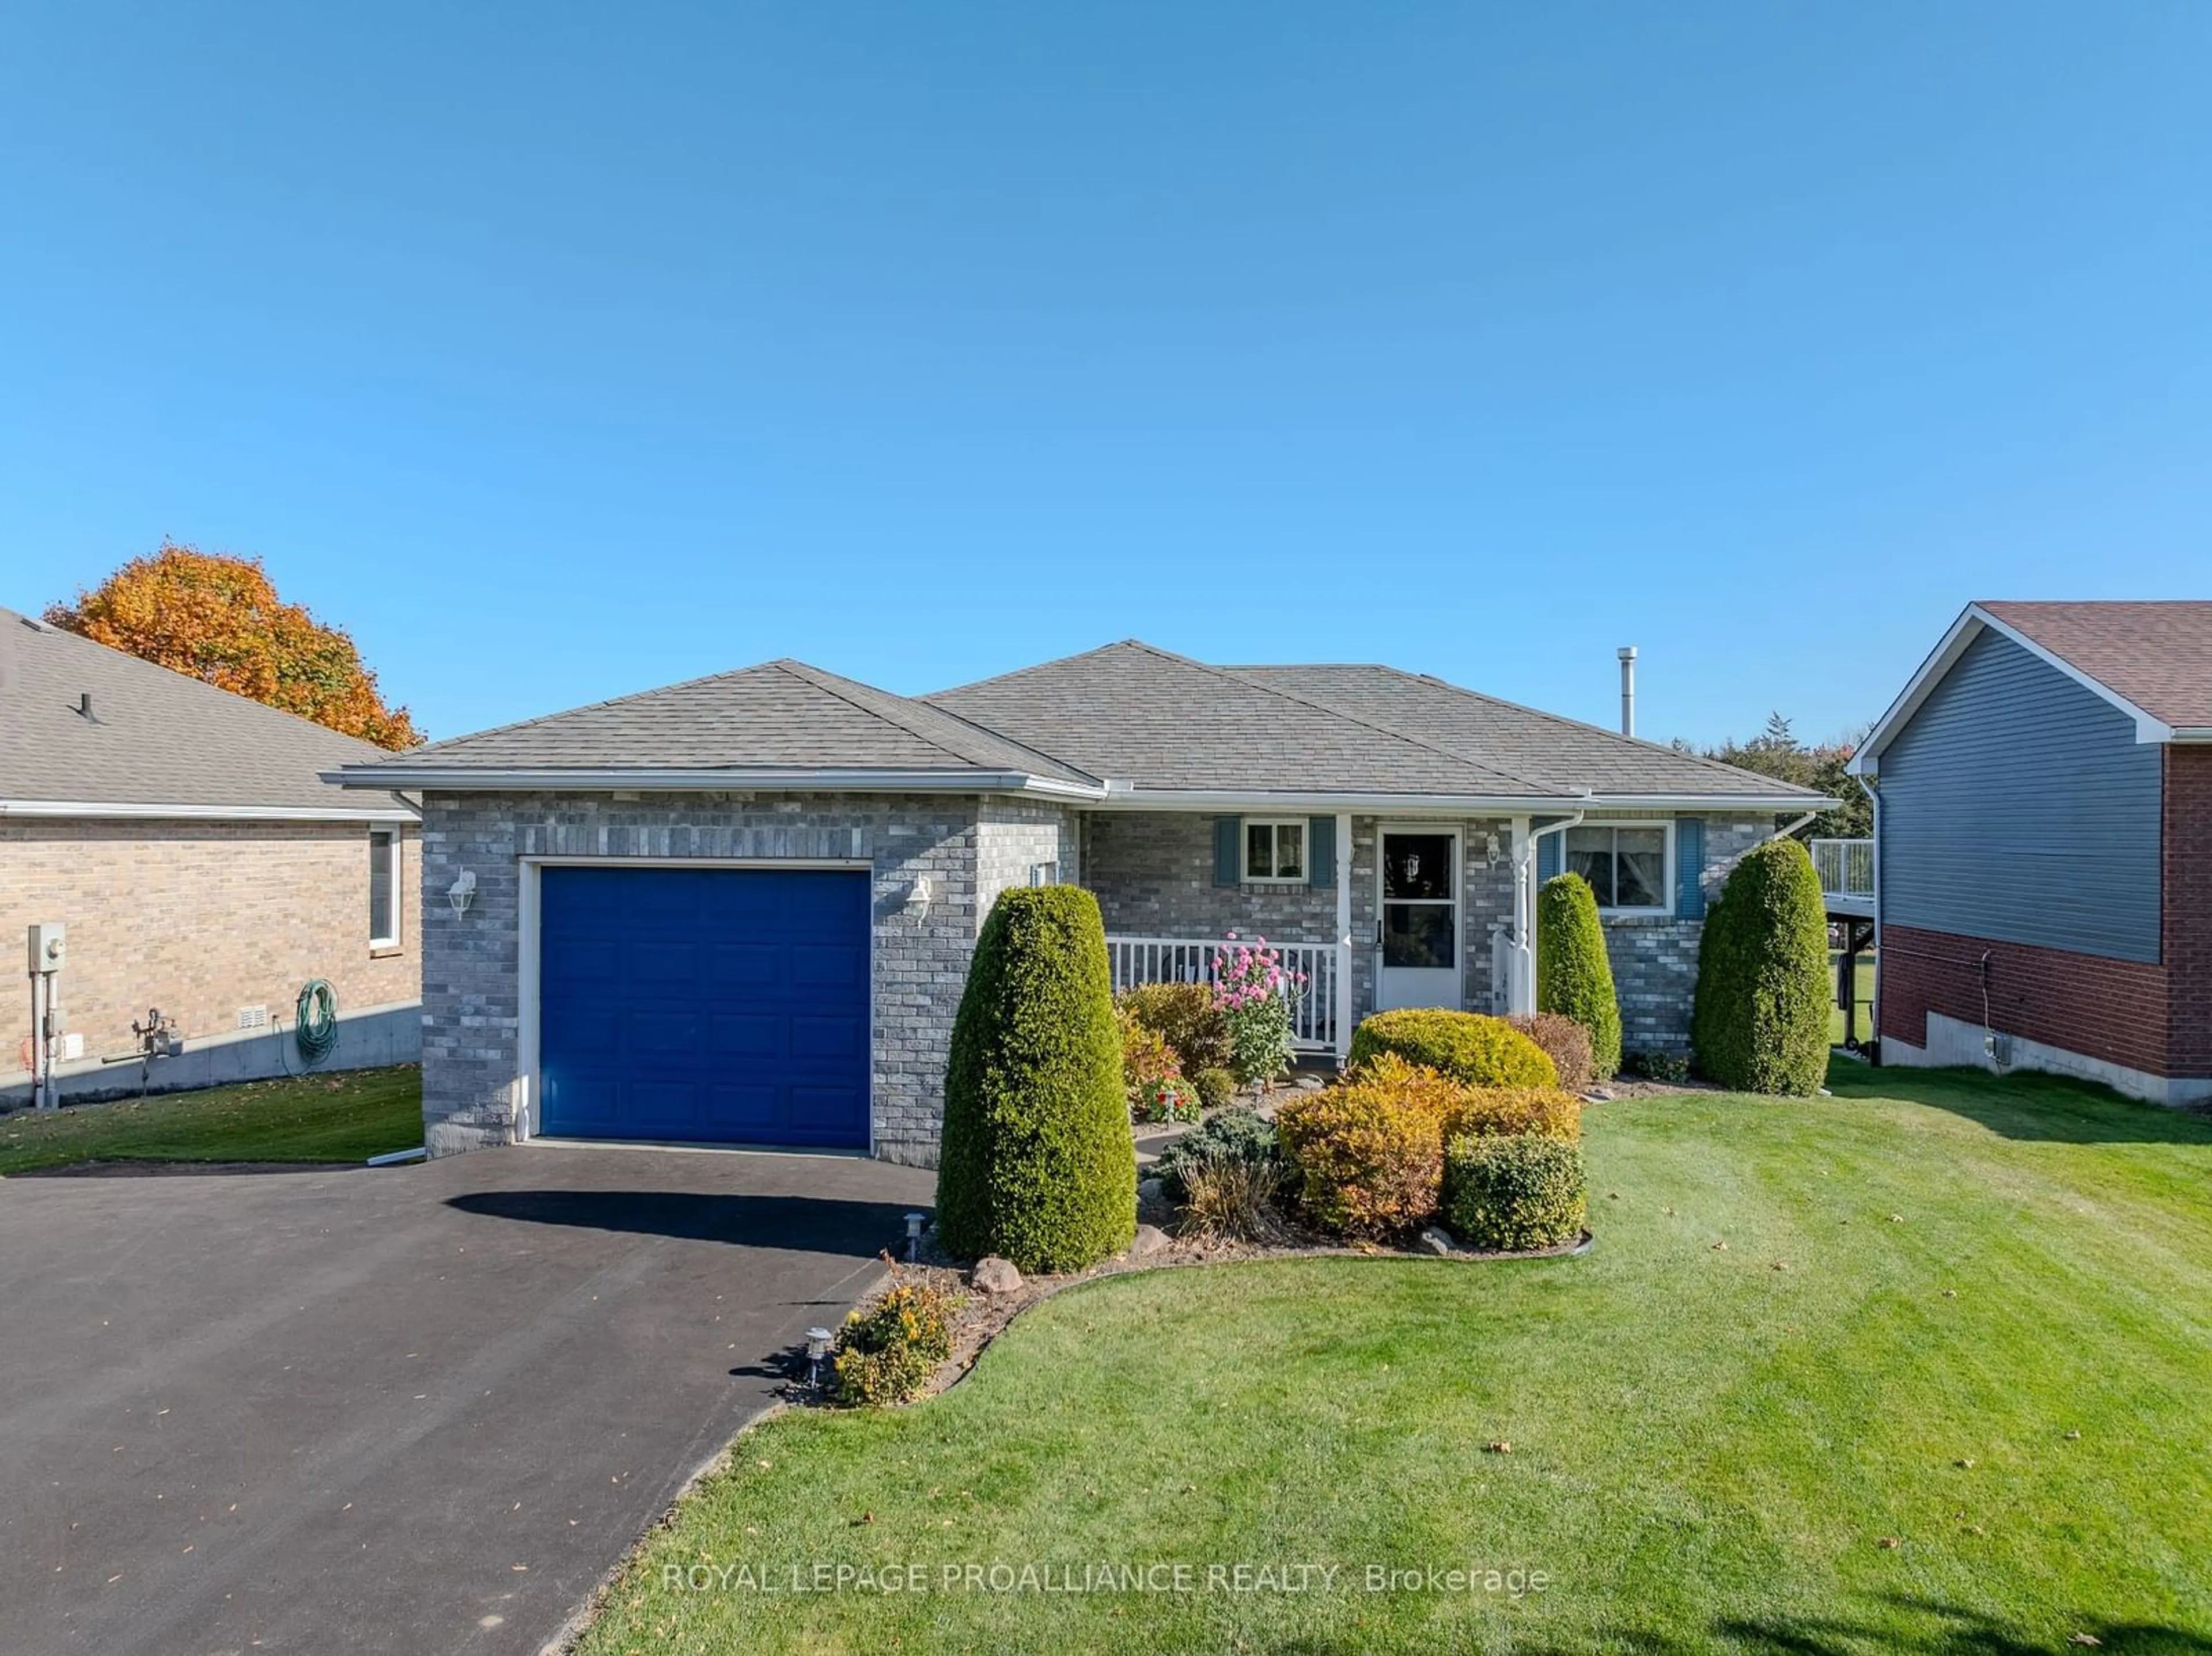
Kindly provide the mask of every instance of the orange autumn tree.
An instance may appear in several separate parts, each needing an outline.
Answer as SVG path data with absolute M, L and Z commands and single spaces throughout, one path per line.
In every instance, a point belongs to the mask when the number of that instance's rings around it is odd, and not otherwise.
M 398 750 L 422 743 L 406 707 L 387 707 L 348 634 L 318 622 L 306 608 L 281 601 L 258 560 L 204 554 L 166 542 L 154 555 L 130 561 L 93 591 L 80 591 L 74 605 L 54 604 L 45 614 L 48 623 L 382 747 Z

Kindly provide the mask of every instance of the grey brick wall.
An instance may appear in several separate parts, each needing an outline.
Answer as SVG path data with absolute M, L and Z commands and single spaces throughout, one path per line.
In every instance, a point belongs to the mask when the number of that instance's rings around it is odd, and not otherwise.
M 432 794 L 426 798 L 422 839 L 423 1086 L 426 1142 L 434 1156 L 512 1140 L 518 1107 L 521 858 L 542 855 L 659 858 L 858 859 L 871 864 L 873 891 L 873 1129 L 878 1157 L 933 1166 L 942 1113 L 942 1084 L 951 1030 L 978 927 L 978 801 L 973 798 L 808 795 L 739 800 L 706 795 L 650 796 L 640 802 L 604 796 Z M 1058 827 L 1055 811 L 1050 823 L 995 824 L 988 834 L 1010 863 L 1042 842 L 1018 837 Z M 476 871 L 478 895 L 466 916 L 455 918 L 442 895 L 463 866 Z M 926 874 L 933 889 L 927 913 L 917 920 L 904 907 L 908 887 Z
M 1703 922 L 1696 920 L 1636 918 L 1606 919 L 1603 925 L 1622 1018 L 1624 1052 L 1651 1049 L 1687 1051 Z M 1741 857 L 1775 831 L 1772 815 L 1705 817 L 1703 887 L 1708 903 L 1717 900 L 1729 873 Z

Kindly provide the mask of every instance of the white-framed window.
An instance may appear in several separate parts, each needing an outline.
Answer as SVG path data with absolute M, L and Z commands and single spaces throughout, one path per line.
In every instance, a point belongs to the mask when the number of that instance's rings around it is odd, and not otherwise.
M 1673 912 L 1674 840 L 1672 822 L 1663 822 L 1587 823 L 1565 830 L 1565 870 L 1584 878 L 1592 886 L 1601 913 L 1624 915 L 1661 915 Z
M 369 833 L 369 944 L 371 948 L 397 948 L 399 939 L 399 837 L 395 830 L 373 828 Z
M 1304 819 L 1245 819 L 1243 824 L 1243 879 L 1249 883 L 1306 883 L 1309 880 L 1307 836 L 1308 824 Z
M 1030 887 L 1040 887 L 1060 883 L 1060 864 L 1055 860 L 1030 864 L 1028 868 L 1027 883 Z

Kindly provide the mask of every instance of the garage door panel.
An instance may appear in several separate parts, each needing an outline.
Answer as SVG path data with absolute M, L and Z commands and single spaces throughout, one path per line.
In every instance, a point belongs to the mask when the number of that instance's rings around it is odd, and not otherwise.
M 778 982 L 784 974 L 782 946 L 769 943 L 718 943 L 707 950 L 702 976 L 720 993 L 756 989 Z
M 858 1055 L 865 1058 L 867 1034 L 866 1021 L 857 1017 L 830 1016 L 794 1016 L 789 1022 L 791 1054 L 794 1059 L 817 1060 L 845 1060 Z
M 866 1148 L 869 1137 L 869 878 L 860 871 L 552 866 L 540 872 L 540 1068 L 544 1096 L 540 1130 L 552 1135 Z
M 847 945 L 802 943 L 791 945 L 790 970 L 793 981 L 804 987 L 850 987 L 865 983 L 867 968 L 866 950 Z
M 713 1017 L 709 1026 L 709 1049 L 717 1059 L 766 1059 L 781 1057 L 787 1045 L 785 1036 L 786 1021 L 770 1016 L 729 1014 Z

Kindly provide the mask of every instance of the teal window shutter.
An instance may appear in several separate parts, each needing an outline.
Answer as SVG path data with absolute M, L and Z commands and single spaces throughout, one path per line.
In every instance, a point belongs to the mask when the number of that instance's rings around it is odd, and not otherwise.
M 1310 886 L 1333 889 L 1336 882 L 1335 819 L 1332 816 L 1315 816 L 1310 819 L 1308 832 L 1308 876 Z
M 1678 819 L 1675 827 L 1676 882 L 1676 912 L 1678 918 L 1702 919 L 1707 912 L 1702 879 L 1704 870 L 1704 820 L 1689 817 Z
M 1241 818 L 1224 816 L 1214 820 L 1214 884 L 1218 887 L 1233 887 L 1241 883 Z
M 1537 879 L 1539 886 L 1560 874 L 1564 831 L 1543 834 L 1538 840 L 1537 867 Z

